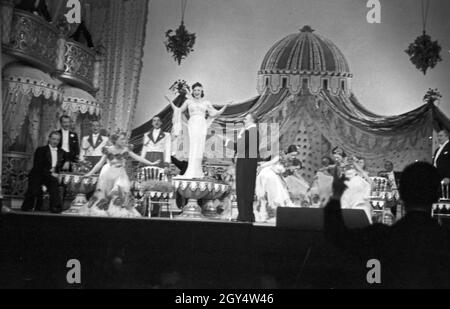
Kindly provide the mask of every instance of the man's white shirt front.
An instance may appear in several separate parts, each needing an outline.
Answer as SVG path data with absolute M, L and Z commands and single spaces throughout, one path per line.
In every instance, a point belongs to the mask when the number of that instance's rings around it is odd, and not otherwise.
M 155 141 L 157 140 L 159 135 L 161 131 L 161 129 L 154 129 L 153 132 L 153 140 Z
M 438 150 L 434 159 L 434 162 L 433 163 L 436 168 L 437 166 L 437 160 L 442 152 L 446 145 L 448 144 L 449 140 L 447 140 L 444 144 L 440 145 L 439 149 Z
M 97 134 L 92 134 L 92 138 L 93 144 L 94 146 L 97 142 L 97 140 L 99 136 L 98 132 Z
M 61 129 L 62 133 L 62 147 L 61 147 L 64 151 L 69 152 L 69 131 L 67 130 Z
M 57 148 L 55 147 L 53 147 L 49 145 L 51 155 L 52 165 L 52 169 L 54 173 L 57 163 L 57 159 L 58 155 Z

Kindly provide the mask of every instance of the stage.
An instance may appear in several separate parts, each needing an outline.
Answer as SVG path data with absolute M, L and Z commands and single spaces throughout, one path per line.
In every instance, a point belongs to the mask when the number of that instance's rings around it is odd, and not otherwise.
M 241 223 L 210 221 L 191 221 L 172 219 L 144 218 L 138 219 L 104 218 L 13 212 L 0 216 L 1 241 L 0 288 L 153 288 L 166 287 L 189 288 L 258 288 L 267 287 L 290 288 L 330 288 L 361 287 L 365 285 L 366 271 L 365 264 L 341 253 L 326 242 L 321 232 L 307 231 Z M 72 259 L 80 260 L 81 267 L 81 284 L 68 284 L 65 275 L 70 269 L 65 264 Z

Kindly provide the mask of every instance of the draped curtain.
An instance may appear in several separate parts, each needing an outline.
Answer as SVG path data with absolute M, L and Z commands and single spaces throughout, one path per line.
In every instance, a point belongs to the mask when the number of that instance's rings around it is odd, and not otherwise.
M 29 114 L 29 110 L 32 100 L 39 100 L 43 102 L 59 102 L 53 106 L 59 105 L 62 95 L 58 87 L 58 81 L 52 79 L 43 73 L 39 73 L 42 77 L 36 76 L 38 70 L 33 69 L 20 66 L 15 66 L 10 70 L 4 70 L 5 76 L 2 85 L 2 96 L 3 105 L 2 109 L 3 129 L 3 146 L 5 150 L 12 145 L 20 133 L 26 118 Z M 17 72 L 17 74 L 11 72 Z
M 104 128 L 112 131 L 120 129 L 130 132 L 138 97 L 138 88 L 142 65 L 143 49 L 145 42 L 145 33 L 148 10 L 148 0 L 92 0 L 84 2 L 86 12 L 85 21 L 91 33 L 95 46 L 104 45 L 106 53 L 100 72 L 100 89 L 96 97 L 102 106 L 102 120 Z
M 14 93 L 6 91 L 8 90 L 3 87 L 3 128 L 4 126 L 3 135 L 3 145 L 4 149 L 8 149 L 9 146 L 15 141 L 16 137 L 20 134 L 21 128 L 23 124 L 28 113 L 28 108 L 30 104 L 32 97 L 31 93 L 26 94 L 19 92 Z

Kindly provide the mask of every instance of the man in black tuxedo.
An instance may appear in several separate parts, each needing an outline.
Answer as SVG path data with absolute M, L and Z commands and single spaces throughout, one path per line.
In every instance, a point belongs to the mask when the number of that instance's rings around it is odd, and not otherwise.
M 324 215 L 324 225 L 326 238 L 337 246 L 351 254 L 358 256 L 363 264 L 361 268 L 365 266 L 369 260 L 376 259 L 380 262 L 381 272 L 381 283 L 375 286 L 393 288 L 450 288 L 450 278 L 449 233 L 434 219 L 430 217 L 432 203 L 437 202 L 440 177 L 435 167 L 426 162 L 417 162 L 406 167 L 402 173 L 399 186 L 400 196 L 404 203 L 406 215 L 392 226 L 383 225 L 378 223 L 365 228 L 357 229 L 348 229 L 343 221 L 340 199 L 346 188 L 344 179 L 336 179 L 333 185 L 333 195 L 325 208 Z
M 235 143 L 229 140 L 226 141 L 226 146 L 234 150 L 237 157 L 236 162 L 236 189 L 238 212 L 238 221 L 247 222 L 254 222 L 253 204 L 255 191 L 255 187 L 259 157 L 259 135 L 257 125 L 257 117 L 253 114 L 248 114 L 244 120 L 244 127 L 238 135 L 237 140 Z
M 448 132 L 444 129 L 443 129 L 438 132 L 437 137 L 439 144 L 439 148 L 435 152 L 433 158 L 433 164 L 437 169 L 441 179 L 446 185 L 450 184 L 450 149 L 449 136 Z
M 185 171 L 186 172 L 188 164 L 188 161 L 182 160 L 178 160 L 175 156 L 171 156 L 171 162 L 180 170 L 179 175 L 184 175 Z M 183 198 L 177 191 L 176 194 L 176 201 L 177 207 L 182 208 L 187 204 L 187 199 Z
M 58 147 L 61 137 L 59 131 L 54 131 L 50 133 L 49 138 L 48 145 L 36 149 L 34 156 L 34 160 L 33 167 L 29 174 L 28 187 L 23 204 L 21 209 L 24 211 L 30 211 L 34 209 L 36 200 L 42 193 L 41 189 L 42 185 L 46 185 L 50 198 L 50 211 L 54 213 L 60 213 L 62 210 L 62 201 L 58 186 L 58 172 L 63 169 L 66 164 L 67 154 L 63 150 Z
M 67 159 L 70 163 L 70 164 L 78 162 L 79 158 L 80 150 L 79 142 L 77 133 L 70 131 L 71 123 L 71 119 L 68 115 L 64 115 L 60 117 L 60 123 L 61 129 L 58 131 L 61 135 L 61 139 L 57 147 L 67 152 Z

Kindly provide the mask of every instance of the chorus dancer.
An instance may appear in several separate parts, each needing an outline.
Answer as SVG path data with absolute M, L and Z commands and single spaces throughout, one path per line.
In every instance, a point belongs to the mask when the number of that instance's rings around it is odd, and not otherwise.
M 178 108 L 166 95 L 166 98 L 170 103 L 174 111 L 174 118 L 173 120 L 177 122 L 176 126 L 180 129 L 181 113 L 188 109 L 189 115 L 188 125 L 189 145 L 188 166 L 186 172 L 180 177 L 187 178 L 203 178 L 204 176 L 202 165 L 203 157 L 205 150 L 205 145 L 208 126 L 212 123 L 212 120 L 222 114 L 228 105 L 224 105 L 220 110 L 214 108 L 210 101 L 204 99 L 204 92 L 202 84 L 197 82 L 192 87 L 192 95 Z
M 271 222 L 275 220 L 275 215 L 277 207 L 294 207 L 295 205 L 290 198 L 287 184 L 282 175 L 287 169 L 283 166 L 284 158 L 284 154 L 274 156 L 270 161 L 263 162 L 260 166 L 260 170 L 256 178 L 256 182 L 255 193 L 258 201 L 256 209 L 254 209 L 255 217 L 255 222 Z
M 336 177 L 339 177 L 343 175 L 345 167 L 348 163 L 348 159 L 347 155 L 343 149 L 343 148 L 337 146 L 332 149 L 332 155 L 335 162 L 335 164 L 329 168 L 334 168 L 333 172 L 332 170 L 332 175 Z
M 369 200 L 370 196 L 371 188 L 370 180 L 371 179 L 367 180 L 368 176 L 361 172 L 362 168 L 361 163 L 358 159 L 357 162 L 350 163 L 345 166 L 344 174 L 346 179 L 345 183 L 347 186 L 347 190 L 342 194 L 341 201 L 342 208 L 353 209 L 360 209 L 364 210 L 370 222 L 372 222 L 372 208 Z
M 96 189 L 94 194 L 87 204 L 82 209 L 80 214 L 96 216 L 127 217 L 140 217 L 141 215 L 134 207 L 132 201 L 130 192 L 131 184 L 126 171 L 126 160 L 130 158 L 146 165 L 154 165 L 155 162 L 151 162 L 141 157 L 130 150 L 127 144 L 126 133 L 122 132 L 111 134 L 110 138 L 111 146 L 107 146 L 103 148 L 103 156 L 90 172 L 85 175 L 85 177 L 91 177 L 101 169 L 98 179 Z
M 353 158 L 353 164 L 356 170 L 357 174 L 363 178 L 364 180 L 370 184 L 373 182 L 369 176 L 369 172 L 366 169 L 366 162 L 364 158 L 355 156 Z
M 308 206 L 309 202 L 306 197 L 310 187 L 310 185 L 302 176 L 300 172 L 303 168 L 302 162 L 298 158 L 299 151 L 297 145 L 290 145 L 286 153 L 283 164 L 285 168 L 285 172 L 283 173 L 283 177 L 287 185 L 287 186 L 291 201 L 297 206 Z

